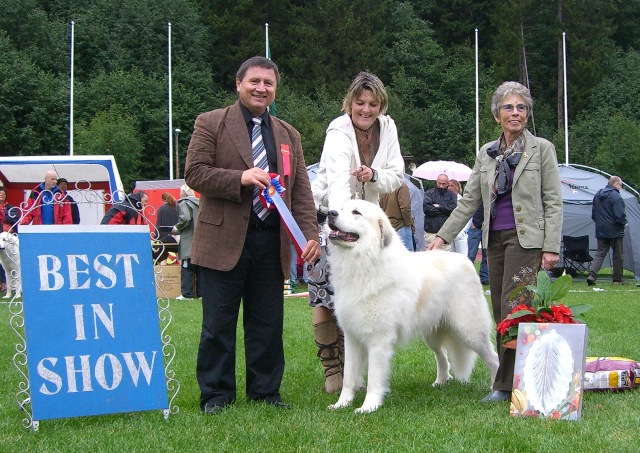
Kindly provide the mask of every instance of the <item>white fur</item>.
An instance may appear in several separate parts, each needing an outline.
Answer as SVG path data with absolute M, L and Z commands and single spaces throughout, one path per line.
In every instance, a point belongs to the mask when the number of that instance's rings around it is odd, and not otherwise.
M 18 236 L 7 232 L 0 232 L 0 262 L 5 271 L 7 284 L 7 291 L 4 298 L 11 298 L 13 293 L 16 292 L 14 297 L 18 298 L 21 297 L 21 280 L 20 267 L 19 244 Z
M 468 382 L 478 354 L 488 366 L 493 383 L 498 366 L 498 356 L 492 343 L 493 324 L 478 275 L 469 259 L 461 254 L 441 251 L 409 252 L 404 246 L 382 210 L 374 204 L 360 200 L 353 200 L 346 203 L 341 211 L 330 211 L 328 222 L 344 232 L 358 233 L 358 241 L 348 242 L 330 237 L 328 255 L 335 294 L 335 314 L 345 336 L 345 357 L 343 389 L 337 402 L 330 409 L 347 407 L 352 403 L 356 390 L 365 386 L 364 372 L 368 362 L 368 380 L 366 398 L 357 413 L 372 412 L 381 406 L 388 387 L 392 359 L 396 344 L 407 341 L 418 336 L 434 351 L 437 365 L 437 376 L 433 386 L 444 384 L 450 379 L 448 353 L 455 379 Z

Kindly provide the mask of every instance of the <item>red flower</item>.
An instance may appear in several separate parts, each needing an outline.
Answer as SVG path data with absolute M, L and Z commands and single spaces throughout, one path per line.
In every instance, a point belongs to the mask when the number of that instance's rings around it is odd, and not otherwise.
M 550 307 L 553 313 L 554 322 L 561 323 L 575 323 L 572 317 L 572 313 L 570 309 L 562 304 L 554 305 Z
M 551 314 L 546 312 L 542 312 L 538 313 L 539 318 L 535 321 L 540 322 L 555 322 L 557 321 L 555 317 Z
M 515 338 L 512 327 L 516 327 L 522 322 L 533 323 L 557 323 L 574 324 L 579 322 L 574 320 L 570 309 L 563 304 L 552 305 L 549 307 L 542 307 L 537 310 L 524 304 L 520 304 L 513 308 L 512 312 L 508 315 L 497 326 L 497 331 L 502 337 L 502 342 L 507 342 Z

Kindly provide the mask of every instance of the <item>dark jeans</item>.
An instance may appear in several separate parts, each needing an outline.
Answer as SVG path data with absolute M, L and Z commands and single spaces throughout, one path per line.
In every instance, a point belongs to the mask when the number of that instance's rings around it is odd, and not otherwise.
M 478 248 L 482 241 L 482 230 L 477 228 L 470 228 L 468 231 L 467 244 L 468 242 L 468 257 L 473 264 L 475 262 Z M 479 272 L 480 278 L 483 283 L 489 281 L 489 275 L 487 263 L 487 256 L 486 249 L 484 246 L 482 249 L 482 259 Z
M 255 230 L 250 228 L 239 261 L 231 271 L 221 271 L 200 267 L 203 313 L 202 330 L 197 359 L 197 377 L 201 392 L 200 404 L 203 409 L 207 402 L 220 405 L 234 401 L 236 397 L 235 367 L 236 363 L 236 330 L 241 299 L 243 306 L 243 319 L 246 372 L 246 394 L 251 400 L 279 396 L 279 390 L 284 371 L 284 355 L 282 338 L 284 309 L 283 276 L 280 260 L 280 229 Z
M 535 283 L 537 274 L 540 267 L 542 254 L 541 249 L 525 249 L 520 246 L 515 228 L 509 230 L 491 231 L 489 235 L 489 242 L 487 250 L 491 296 L 494 320 L 497 324 L 506 317 L 519 302 L 509 300 L 511 295 L 516 288 Z M 512 390 L 515 359 L 515 350 L 503 348 L 501 344 L 501 335 L 496 332 L 496 341 L 500 363 L 493 386 L 493 390 L 508 391 Z M 530 306 L 530 297 L 526 304 Z
M 590 275 L 595 278 L 602 266 L 603 261 L 611 249 L 613 252 L 612 264 L 613 268 L 613 281 L 622 281 L 623 275 L 623 237 L 619 238 L 597 238 L 597 251 L 595 257 L 592 262 L 590 268 Z

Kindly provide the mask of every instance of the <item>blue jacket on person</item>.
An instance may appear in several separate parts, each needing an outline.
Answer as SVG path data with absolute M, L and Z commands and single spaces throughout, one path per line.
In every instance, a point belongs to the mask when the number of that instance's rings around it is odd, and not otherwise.
M 595 223 L 596 231 L 596 238 L 601 239 L 611 239 L 624 237 L 624 231 L 626 223 L 625 204 L 618 190 L 610 185 L 607 185 L 596 193 L 593 200 L 592 209 L 592 218 Z

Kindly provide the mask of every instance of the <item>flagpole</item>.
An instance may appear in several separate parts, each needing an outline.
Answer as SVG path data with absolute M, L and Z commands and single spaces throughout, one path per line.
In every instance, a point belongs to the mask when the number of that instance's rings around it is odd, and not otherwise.
M 169 21 L 168 26 L 168 134 L 169 144 L 168 148 L 169 160 L 169 180 L 173 180 L 174 169 L 173 168 L 173 137 L 172 114 L 172 70 L 171 47 L 171 24 Z
M 271 55 L 269 41 L 269 32 L 268 27 L 269 27 L 268 23 L 265 23 L 265 55 L 267 59 L 271 60 Z M 270 115 L 275 116 L 277 115 L 276 108 L 276 104 L 275 99 L 269 106 L 269 111 Z
M 565 163 L 568 167 L 569 163 L 569 150 L 568 127 L 568 116 L 567 93 L 567 83 L 566 60 L 566 34 L 567 33 L 563 32 L 563 66 L 564 102 L 564 111 L 565 123 L 564 127 L 565 137 Z
M 73 156 L 73 145 L 74 127 L 73 129 L 74 121 L 74 76 L 74 21 L 70 21 L 70 90 L 69 125 L 69 154 Z
M 478 156 L 480 147 L 480 133 L 479 110 L 479 72 L 478 49 L 478 30 L 476 27 L 475 32 L 475 76 L 476 104 L 476 156 Z

